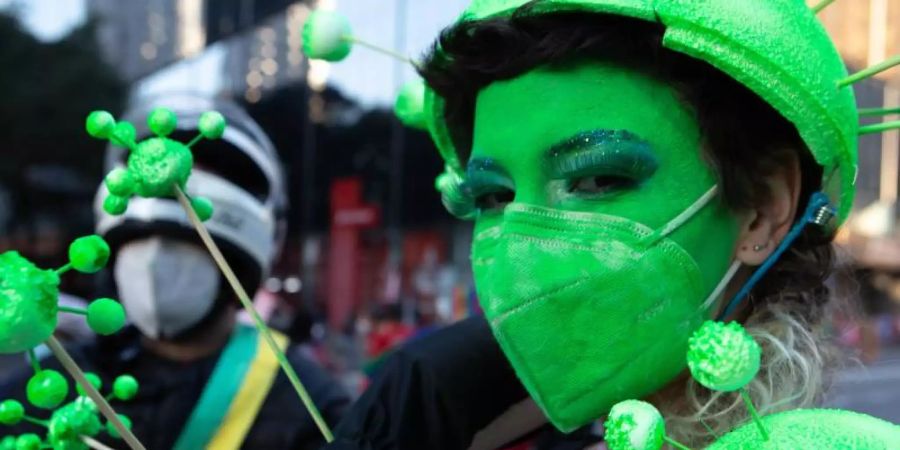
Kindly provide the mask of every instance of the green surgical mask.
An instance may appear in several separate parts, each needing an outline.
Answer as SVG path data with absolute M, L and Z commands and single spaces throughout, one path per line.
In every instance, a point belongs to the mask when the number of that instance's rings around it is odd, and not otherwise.
M 708 317 L 707 308 L 717 299 L 736 271 L 736 263 L 712 292 L 705 292 L 702 272 L 691 254 L 668 236 L 696 215 L 717 196 L 715 186 L 661 227 L 654 229 L 622 217 L 590 212 L 574 212 L 520 203 L 507 204 L 497 225 L 480 231 L 473 240 L 472 259 L 478 293 L 486 315 L 498 341 L 529 392 L 556 427 L 567 432 L 595 419 L 619 400 L 642 397 L 659 389 L 684 369 L 688 336 Z

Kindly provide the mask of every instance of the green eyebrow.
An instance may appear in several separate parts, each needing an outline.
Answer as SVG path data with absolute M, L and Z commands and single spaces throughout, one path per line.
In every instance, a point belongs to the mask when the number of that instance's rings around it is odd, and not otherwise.
M 652 144 L 635 134 L 626 130 L 618 130 L 600 129 L 591 131 L 582 132 L 552 146 L 547 153 L 549 158 L 556 158 L 564 155 L 582 150 L 604 146 L 630 147 L 643 153 L 651 153 Z

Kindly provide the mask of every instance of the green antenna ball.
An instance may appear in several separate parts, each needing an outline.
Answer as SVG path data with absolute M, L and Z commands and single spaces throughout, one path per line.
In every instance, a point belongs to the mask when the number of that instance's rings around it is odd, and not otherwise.
M 665 426 L 663 418 L 657 409 L 649 403 L 637 400 L 626 400 L 613 406 L 604 425 L 606 432 L 606 440 L 610 450 L 658 450 L 662 448 L 665 434 Z
M 53 409 L 60 405 L 65 399 L 69 391 L 69 387 L 67 382 L 63 376 L 58 372 L 53 370 L 42 370 L 33 376 L 28 382 L 26 388 L 27 399 L 30 403 L 39 408 L 46 409 Z
M 156 135 L 160 137 L 165 137 L 172 133 L 177 128 L 177 118 L 175 114 L 172 110 L 165 108 L 155 108 L 150 114 L 147 120 L 148 128 Z
M 309 59 L 319 59 L 333 62 L 337 62 L 346 58 L 352 50 L 352 31 L 348 19 L 344 16 L 336 12 L 330 11 L 316 10 L 311 13 L 304 24 L 302 32 L 303 51 Z
M 47 437 L 53 449 L 85 449 L 82 439 L 83 436 L 92 437 L 96 436 L 102 431 L 103 426 L 100 420 L 96 404 L 87 397 L 79 397 L 55 411 L 48 422 L 49 431 Z
M 113 384 L 113 394 L 116 399 L 124 401 L 132 400 L 139 390 L 139 383 L 132 375 L 121 375 L 116 378 Z
M 397 97 L 394 110 L 397 117 L 405 126 L 421 130 L 427 130 L 425 111 L 425 85 L 423 80 L 419 79 L 405 84 Z
M 113 426 L 111 422 L 107 422 L 106 427 L 108 434 L 112 437 L 117 439 L 121 439 L 117 429 Z M 116 414 L 127 430 L 131 430 L 132 426 L 132 422 L 131 422 L 130 418 L 122 414 Z
M 93 137 L 100 139 L 108 139 L 111 135 L 116 126 L 116 122 L 112 114 L 106 111 L 94 111 L 89 114 L 86 120 L 86 131 Z
M 201 134 L 204 138 L 212 140 L 221 138 L 227 126 L 226 120 L 222 114 L 216 111 L 210 111 L 202 113 L 198 124 L 198 128 Z
M 98 375 L 94 373 L 90 372 L 86 372 L 85 377 L 92 386 L 99 391 L 102 386 L 102 381 Z M 78 394 L 83 396 L 87 395 L 83 389 L 80 384 L 76 384 L 76 390 Z
M 80 272 L 89 274 L 97 272 L 107 265 L 110 255 L 110 247 L 100 236 L 94 235 L 78 238 L 69 246 L 69 258 L 73 268 Z
M 214 212 L 214 208 L 212 202 L 208 199 L 204 197 L 195 197 L 191 199 L 191 205 L 194 210 L 201 221 L 205 221 L 209 220 L 212 216 Z
M 687 356 L 688 366 L 693 376 L 699 383 L 712 390 L 731 392 L 742 388 L 751 381 L 759 370 L 761 353 L 760 347 L 739 323 L 731 322 L 726 325 L 720 322 L 707 321 L 693 335 L 689 340 L 689 348 Z
M 31 433 L 20 435 L 16 441 L 15 448 L 17 450 L 40 450 L 42 446 L 42 441 L 38 435 Z
M 41 270 L 14 250 L 0 254 L 0 353 L 18 353 L 26 351 L 38 345 L 50 337 L 57 324 L 59 277 L 55 271 Z
M 11 426 L 18 424 L 24 418 L 24 407 L 19 401 L 9 399 L 11 400 L 6 400 L 0 403 L 0 424 Z
M 87 313 L 87 320 L 88 324 L 92 330 L 101 335 L 110 335 L 117 332 L 124 326 L 126 319 L 124 308 L 117 301 L 107 298 L 102 298 L 94 301 L 88 306 Z

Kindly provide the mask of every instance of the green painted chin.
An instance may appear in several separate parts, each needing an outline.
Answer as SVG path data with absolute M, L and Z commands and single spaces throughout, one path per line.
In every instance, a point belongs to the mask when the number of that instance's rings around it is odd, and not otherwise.
M 717 181 L 702 157 L 698 124 L 667 86 L 633 71 L 608 64 L 586 63 L 564 70 L 538 69 L 510 81 L 495 83 L 483 90 L 477 99 L 473 149 L 464 186 L 479 211 L 471 258 L 479 297 L 499 343 L 528 390 L 556 426 L 566 432 L 600 417 L 617 401 L 645 396 L 661 388 L 684 369 L 688 337 L 709 315 L 700 306 L 722 278 L 733 256 L 738 221 L 717 199 L 702 205 L 670 234 L 660 231 L 696 203 Z

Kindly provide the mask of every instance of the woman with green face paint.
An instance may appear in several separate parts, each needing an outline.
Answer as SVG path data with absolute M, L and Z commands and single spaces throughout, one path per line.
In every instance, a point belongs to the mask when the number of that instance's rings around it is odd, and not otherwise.
M 648 398 L 663 411 L 671 435 L 690 445 L 701 445 L 748 419 L 739 397 L 707 392 L 684 374 L 688 336 L 705 320 L 717 318 L 757 266 L 765 262 L 802 215 L 806 203 L 821 186 L 822 170 L 813 160 L 794 126 L 750 90 L 702 61 L 663 48 L 663 26 L 654 22 L 583 12 L 534 13 L 545 2 L 532 2 L 507 17 L 465 21 L 445 32 L 421 72 L 443 103 L 443 117 L 463 170 L 453 193 L 455 212 L 475 219 L 472 261 L 477 290 L 491 328 L 528 392 L 555 426 L 567 432 L 604 416 L 615 403 L 630 398 Z M 832 353 L 821 330 L 829 302 L 824 282 L 833 263 L 829 234 L 820 228 L 810 226 L 752 290 L 747 301 L 726 319 L 741 321 L 763 346 L 763 369 L 747 389 L 763 414 L 814 404 L 820 397 Z

